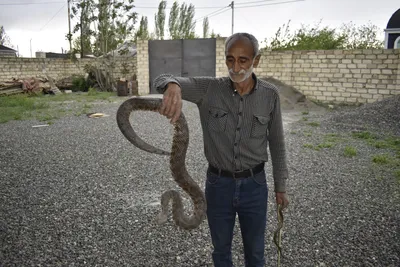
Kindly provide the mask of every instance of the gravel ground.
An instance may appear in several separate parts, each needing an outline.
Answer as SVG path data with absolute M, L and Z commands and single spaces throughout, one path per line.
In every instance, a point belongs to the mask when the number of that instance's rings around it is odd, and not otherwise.
M 121 134 L 116 123 L 115 114 L 120 102 L 97 105 L 93 111 L 107 113 L 109 117 L 91 119 L 85 116 L 61 118 L 48 127 L 32 128 L 38 121 L 15 121 L 0 125 L 0 266 L 212 266 L 210 238 L 206 222 L 194 231 L 188 232 L 175 228 L 171 218 L 164 226 L 155 225 L 154 218 L 160 210 L 159 198 L 164 190 L 177 187 L 170 176 L 167 157 L 146 153 L 132 146 Z M 333 124 L 340 116 L 345 116 L 341 111 L 327 112 L 312 111 L 307 115 L 292 110 L 284 115 L 290 174 L 288 187 L 291 204 L 285 213 L 282 266 L 399 266 L 400 239 L 399 235 L 400 185 L 390 168 L 371 165 L 371 155 L 394 151 L 374 148 L 362 140 L 351 138 L 349 129 Z M 185 101 L 184 112 L 188 120 L 191 138 L 187 159 L 188 170 L 195 180 L 203 185 L 207 163 L 204 159 L 201 128 L 196 107 Z M 139 134 L 147 141 L 169 151 L 171 143 L 172 128 L 166 119 L 155 113 L 139 112 L 133 115 Z M 272 235 L 277 223 L 272 179 L 269 175 L 270 200 L 268 228 L 266 234 L 266 247 L 267 267 L 276 265 L 276 248 L 272 241 Z M 237 223 L 234 235 L 233 254 L 235 266 L 244 266 L 239 228 Z M 304 144 L 317 145 L 327 137 L 336 139 L 334 147 L 317 150 L 304 147 Z M 348 121 L 380 120 L 379 118 L 365 117 L 365 112 L 355 112 L 347 116 Z M 347 144 L 355 147 L 358 153 L 355 158 L 343 157 L 343 149 Z M 384 128 L 396 132 L 399 121 L 389 121 Z M 315 127 L 309 125 L 310 121 L 319 121 L 322 125 Z M 185 201 L 189 211 L 191 202 Z M 398 99 L 392 105 L 398 108 Z M 270 163 L 266 169 L 271 174 Z

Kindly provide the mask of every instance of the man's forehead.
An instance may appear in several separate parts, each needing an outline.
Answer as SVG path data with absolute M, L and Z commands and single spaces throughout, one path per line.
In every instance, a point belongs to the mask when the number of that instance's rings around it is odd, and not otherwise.
M 232 47 L 234 46 L 238 46 L 240 47 L 253 49 L 253 46 L 251 42 L 248 38 L 240 37 L 239 37 L 231 40 L 228 44 L 227 48 L 228 50 Z

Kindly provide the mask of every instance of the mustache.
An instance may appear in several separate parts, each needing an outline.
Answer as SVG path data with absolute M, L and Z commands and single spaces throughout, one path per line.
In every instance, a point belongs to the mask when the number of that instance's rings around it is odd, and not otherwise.
M 238 72 L 233 71 L 233 69 L 229 69 L 229 73 L 236 75 L 241 75 L 246 74 L 246 70 L 242 69 Z

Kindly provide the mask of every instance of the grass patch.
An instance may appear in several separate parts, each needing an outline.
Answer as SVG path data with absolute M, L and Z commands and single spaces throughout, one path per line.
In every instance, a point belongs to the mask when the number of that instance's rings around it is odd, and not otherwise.
M 390 163 L 391 161 L 391 157 L 389 155 L 385 154 L 379 154 L 381 155 L 376 155 L 372 157 L 372 162 L 373 162 L 380 165 L 385 165 Z
M 320 123 L 318 122 L 310 122 L 308 123 L 307 124 L 314 127 L 319 127 L 320 125 Z
M 305 144 L 304 143 L 303 147 L 311 149 L 318 151 L 322 150 L 321 149 L 327 148 L 331 148 L 335 145 L 331 143 L 321 143 L 317 145 L 307 144 L 309 143 Z
M 396 179 L 399 184 L 400 182 L 400 169 L 398 169 L 394 171 L 394 174 Z
M 355 157 L 357 155 L 357 151 L 354 147 L 350 146 L 346 146 L 344 149 L 344 155 L 347 157 Z
M 309 115 L 309 111 L 304 111 L 303 110 L 302 115 Z
M 386 148 L 393 149 L 397 151 L 400 151 L 400 137 L 390 136 L 392 137 L 388 137 L 382 140 L 377 140 L 373 142 L 370 144 L 377 148 Z
M 304 144 L 303 147 L 312 149 L 315 147 L 311 144 Z
M 303 117 L 302 120 L 304 121 L 308 121 L 308 118 L 307 117 Z
M 397 153 L 397 157 L 400 158 L 400 137 L 394 136 L 390 136 L 383 138 L 378 138 L 378 136 L 367 131 L 363 131 L 365 132 L 361 132 L 353 133 L 353 137 L 356 138 L 364 140 L 370 145 L 376 148 L 381 149 L 389 149 L 394 151 Z
M 319 148 L 331 148 L 335 145 L 333 143 L 325 142 L 323 143 L 321 143 L 316 146 Z
M 42 121 L 50 121 L 59 118 L 63 116 L 76 114 L 77 112 L 88 111 L 92 106 L 87 102 L 100 101 L 112 101 L 111 98 L 117 95 L 113 92 L 98 92 L 90 87 L 88 92 L 82 92 L 69 94 L 51 95 L 39 95 L 33 96 L 22 94 L 24 95 L 5 96 L 0 98 L 0 123 L 5 123 L 14 120 L 19 120 L 36 119 Z M 66 108 L 67 105 L 72 107 Z
M 324 140 L 325 142 L 336 143 L 343 141 L 345 140 L 338 135 L 339 134 L 329 133 L 331 134 L 327 134 L 324 136 Z
M 377 137 L 373 134 L 367 131 L 362 131 L 364 132 L 356 132 L 352 134 L 353 136 L 353 137 L 366 140 L 376 139 Z

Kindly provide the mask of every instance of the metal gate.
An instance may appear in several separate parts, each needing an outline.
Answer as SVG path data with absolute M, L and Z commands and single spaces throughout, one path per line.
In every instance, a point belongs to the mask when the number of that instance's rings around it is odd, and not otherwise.
M 183 77 L 204 76 L 216 77 L 216 39 L 211 38 L 209 39 L 158 40 L 149 40 L 149 74 L 150 93 L 155 94 L 159 93 L 153 87 L 152 81 L 160 74 L 170 74 Z

